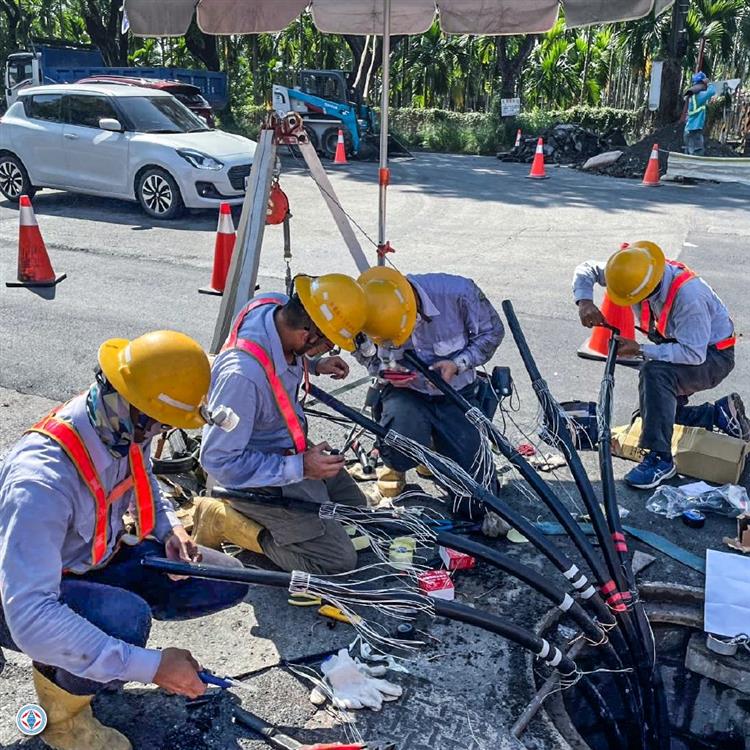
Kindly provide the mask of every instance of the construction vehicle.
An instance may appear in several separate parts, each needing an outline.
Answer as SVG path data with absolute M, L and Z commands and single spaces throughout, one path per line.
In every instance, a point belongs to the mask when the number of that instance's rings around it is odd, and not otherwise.
M 368 159 L 378 157 L 379 123 L 375 111 L 362 101 L 358 91 L 347 86 L 347 73 L 336 70 L 301 70 L 298 77 L 298 85 L 291 87 L 275 84 L 273 88 L 273 106 L 280 118 L 293 111 L 301 116 L 310 141 L 317 151 L 332 159 L 335 155 L 339 128 L 343 131 L 344 142 L 347 156 Z M 388 142 L 388 156 L 412 156 L 410 152 L 389 133 Z
M 228 104 L 228 89 L 226 73 L 168 67 L 107 67 L 99 50 L 92 45 L 44 39 L 44 43 L 35 44 L 32 51 L 15 52 L 7 56 L 5 70 L 6 106 L 10 107 L 16 100 L 19 90 L 31 86 L 60 83 L 72 83 L 84 78 L 99 76 L 135 77 L 153 79 L 168 79 L 198 87 L 201 93 L 214 109 L 222 109 Z

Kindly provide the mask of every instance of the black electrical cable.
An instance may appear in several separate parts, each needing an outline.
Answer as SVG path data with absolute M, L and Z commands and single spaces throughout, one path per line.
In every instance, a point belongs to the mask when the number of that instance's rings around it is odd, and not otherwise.
M 583 696 L 584 700 L 588 703 L 590 708 L 598 715 L 603 724 L 609 731 L 607 732 L 608 748 L 613 746 L 609 741 L 612 737 L 614 740 L 614 746 L 618 747 L 622 750 L 631 750 L 631 746 L 622 733 L 620 726 L 618 722 L 611 712 L 607 703 L 597 688 L 590 679 L 581 679 L 577 684 Z
M 600 647 L 606 664 L 614 670 L 623 669 L 623 663 L 619 654 L 606 639 L 604 632 L 582 607 L 566 593 L 562 591 L 541 574 L 511 557 L 483 544 L 449 532 L 440 532 L 437 537 L 437 544 L 468 554 L 485 561 L 525 583 L 548 599 L 570 617 L 580 628 L 593 647 Z M 618 682 L 618 690 L 623 701 L 631 713 L 631 717 L 636 721 L 641 711 L 636 699 L 638 687 L 633 678 L 632 673 L 625 673 L 626 679 L 632 690 Z
M 633 606 L 637 624 L 647 649 L 651 670 L 655 735 L 660 750 L 669 750 L 671 744 L 670 737 L 671 732 L 667 705 L 661 673 L 655 662 L 655 646 L 652 631 L 642 603 L 638 598 L 637 587 L 629 557 L 626 540 L 620 517 L 612 462 L 611 443 L 611 430 L 612 396 L 614 389 L 614 374 L 617 362 L 618 332 L 614 331 L 609 342 L 600 401 L 597 406 L 598 425 L 599 429 L 598 454 L 605 510 L 612 535 L 629 591 L 635 599 Z M 629 596 L 627 603 L 631 603 Z
M 590 518 L 609 571 L 609 577 L 600 583 L 608 586 L 603 592 L 611 605 L 621 604 L 621 595 L 628 590 L 621 562 L 615 548 L 611 533 L 590 480 L 574 444 L 565 420 L 537 366 L 514 311 L 512 303 L 505 299 L 502 303 L 503 311 L 525 367 L 531 380 L 533 389 L 541 405 L 549 426 L 562 423 L 563 429 L 556 431 L 555 435 Z
M 650 639 L 643 627 L 643 621 L 636 608 L 635 623 L 622 598 L 624 592 L 629 600 L 630 589 L 622 561 L 616 550 L 612 532 L 602 511 L 590 480 L 577 452 L 571 435 L 565 424 L 565 420 L 537 366 L 510 301 L 505 299 L 502 305 L 510 330 L 532 383 L 533 388 L 550 426 L 562 423 L 564 428 L 555 432 L 562 451 L 589 515 L 612 579 L 602 591 L 617 613 L 639 674 L 639 680 L 650 697 L 644 704 L 651 715 L 650 730 L 656 737 L 660 733 L 656 724 L 664 723 L 657 720 L 654 706 L 660 699 L 655 693 L 653 681 L 653 649 L 649 647 Z M 610 499 L 614 498 L 615 515 L 619 521 L 615 492 L 611 492 Z M 608 466 L 611 475 L 611 456 Z
M 505 555 L 490 547 L 464 537 L 446 532 L 440 532 L 437 537 L 438 544 L 464 553 L 485 561 L 525 583 L 549 600 L 575 622 L 592 645 L 602 645 L 607 653 L 609 665 L 621 669 L 623 665 L 619 656 L 608 642 L 604 631 L 571 596 L 557 587 L 546 577 L 529 567 L 509 556 Z
M 599 585 L 605 584 L 610 578 L 604 565 L 585 534 L 568 510 L 538 473 L 510 443 L 500 431 L 492 426 L 490 436 L 500 452 L 515 468 L 536 494 L 550 510 L 572 540 L 589 567 Z M 466 399 L 412 351 L 406 351 L 403 358 L 465 413 L 477 408 Z
M 608 593 L 613 584 L 606 566 L 579 525 L 572 517 L 566 506 L 562 503 L 549 486 L 520 454 L 511 445 L 502 433 L 492 425 L 489 433 L 499 450 L 516 468 L 562 525 L 591 569 L 602 591 Z M 412 351 L 406 351 L 403 356 L 405 360 L 466 414 L 475 407 L 442 378 L 439 373 L 435 372 Z M 632 655 L 634 665 L 639 663 L 642 675 L 644 669 L 643 660 L 647 658 L 644 652 L 645 645 L 631 621 L 629 614 L 621 604 L 622 613 L 621 622 L 628 649 Z M 649 682 L 643 675 L 640 680 L 644 686 Z
M 574 661 L 545 639 L 496 615 L 455 602 L 435 598 L 430 600 L 434 607 L 435 614 L 449 619 L 466 623 L 501 636 L 528 650 L 554 668 L 564 677 L 574 678 L 579 671 Z M 288 589 L 291 583 L 292 575 L 288 573 L 235 567 L 228 567 L 175 561 L 157 557 L 146 557 L 140 563 L 145 567 L 169 574 L 246 584 L 268 585 Z M 393 602 L 393 592 L 362 591 L 354 592 L 350 591 L 346 592 L 349 598 L 360 598 L 364 602 Z M 415 604 L 424 602 L 424 595 L 405 591 L 398 594 L 403 601 L 413 600 Z M 335 599 L 335 585 L 330 592 Z M 321 589 L 325 588 L 325 579 L 315 579 L 323 581 Z
M 474 497 L 492 510 L 523 535 L 559 570 L 593 610 L 598 620 L 607 626 L 616 622 L 610 610 L 583 573 L 565 554 L 556 547 L 530 522 L 500 499 L 474 481 L 472 488 Z M 310 384 L 308 388 L 310 394 L 320 401 L 339 413 L 357 423 L 390 445 L 400 435 L 383 427 L 314 385 Z M 431 451 L 430 459 L 442 474 L 452 477 L 455 473 L 446 458 Z

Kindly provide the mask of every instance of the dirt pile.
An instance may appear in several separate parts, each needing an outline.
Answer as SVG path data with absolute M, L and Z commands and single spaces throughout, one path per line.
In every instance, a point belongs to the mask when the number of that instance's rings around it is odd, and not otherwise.
M 660 152 L 659 156 L 660 174 L 666 173 L 667 165 L 667 151 L 682 152 L 683 148 L 683 127 L 680 123 L 665 126 L 651 133 L 633 145 L 624 149 L 621 157 L 613 164 L 597 170 L 597 173 L 617 177 L 642 178 L 654 143 L 658 144 Z M 730 147 L 714 140 L 706 139 L 705 146 L 705 155 L 717 157 L 730 156 L 737 156 L 736 152 Z
M 545 162 L 557 164 L 582 164 L 591 157 L 608 150 L 623 148 L 627 145 L 622 134 L 618 129 L 602 135 L 586 129 L 576 124 L 560 124 L 555 125 L 541 133 L 544 143 Z M 527 137 L 522 139 L 518 147 L 497 154 L 498 159 L 508 162 L 531 163 L 536 149 L 537 137 Z

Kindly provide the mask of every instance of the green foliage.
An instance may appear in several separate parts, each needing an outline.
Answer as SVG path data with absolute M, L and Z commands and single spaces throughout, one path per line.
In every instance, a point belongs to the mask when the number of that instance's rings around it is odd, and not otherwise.
M 413 146 L 487 153 L 511 140 L 517 123 L 499 118 L 497 102 L 500 96 L 521 95 L 526 113 L 517 120 L 534 133 L 560 118 L 560 111 L 573 112 L 572 119 L 600 131 L 614 125 L 632 128 L 635 115 L 619 115 L 601 105 L 644 111 L 652 62 L 667 57 L 672 36 L 671 11 L 629 22 L 568 29 L 562 17 L 549 32 L 531 36 L 518 35 L 497 37 L 444 34 L 436 23 L 426 33 L 392 38 L 390 104 L 397 109 L 396 126 Z M 338 69 L 360 73 L 355 86 L 370 104 L 380 101 L 380 49 L 371 66 L 372 38 L 367 49 L 362 38 L 319 33 L 310 14 L 305 12 L 279 33 L 217 37 L 203 36 L 194 25 L 187 37 L 148 39 L 119 35 L 122 2 L 101 0 L 0 0 L 0 60 L 16 49 L 28 49 L 36 36 L 96 44 L 109 62 L 142 66 L 208 67 L 228 72 L 231 114 L 227 113 L 227 124 L 253 134 L 261 117 L 256 107 L 270 103 L 272 84 L 293 85 L 300 69 Z M 711 78 L 747 78 L 750 74 L 750 0 L 691 0 L 686 24 L 687 52 L 682 62 L 684 79 L 696 68 L 702 49 L 704 69 Z
M 600 133 L 615 128 L 622 129 L 627 137 L 633 138 L 639 112 L 602 107 L 577 106 L 566 110 L 549 111 L 533 110 L 512 118 L 501 118 L 495 113 L 460 113 L 437 109 L 393 108 L 390 114 L 392 131 L 408 148 L 453 153 L 476 154 L 490 154 L 509 148 L 514 142 L 517 128 L 521 128 L 525 136 L 537 136 L 556 123 L 576 123 Z M 226 129 L 256 139 L 266 111 L 265 107 L 252 104 L 245 104 L 234 108 L 234 118 L 222 117 L 221 126 Z
M 265 105 L 257 105 L 250 102 L 247 102 L 236 106 L 231 110 L 220 115 L 220 127 L 225 130 L 243 135 L 257 141 L 261 125 L 266 115 L 268 110 Z

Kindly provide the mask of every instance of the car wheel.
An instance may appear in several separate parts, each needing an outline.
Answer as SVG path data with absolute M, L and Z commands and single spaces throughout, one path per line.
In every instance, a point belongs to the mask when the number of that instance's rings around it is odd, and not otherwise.
M 31 183 L 27 172 L 21 161 L 15 156 L 9 154 L 0 155 L 0 192 L 9 200 L 17 203 L 22 195 L 27 195 L 30 199 L 36 193 L 36 189 Z
M 324 153 L 329 159 L 333 160 L 335 156 L 338 139 L 338 127 L 332 127 L 323 132 L 321 147 Z M 353 155 L 353 143 L 351 135 L 348 128 L 342 127 L 344 140 L 345 152 L 348 159 Z
M 136 194 L 139 202 L 144 211 L 153 218 L 167 220 L 179 217 L 184 209 L 184 203 L 177 183 L 169 173 L 159 168 L 149 168 L 140 175 L 137 185 Z

